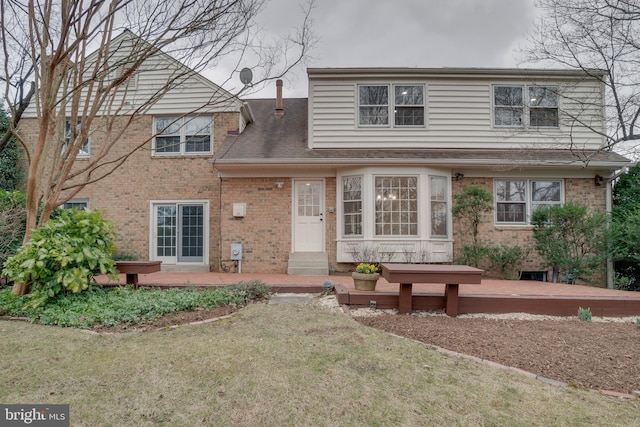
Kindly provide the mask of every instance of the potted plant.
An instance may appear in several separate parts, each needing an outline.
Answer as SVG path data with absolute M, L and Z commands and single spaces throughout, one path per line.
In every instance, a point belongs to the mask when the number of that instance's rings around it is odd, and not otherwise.
M 354 281 L 355 290 L 374 291 L 380 275 L 378 272 L 378 267 L 374 264 L 365 263 L 361 263 L 356 266 L 356 271 L 352 273 L 352 277 Z

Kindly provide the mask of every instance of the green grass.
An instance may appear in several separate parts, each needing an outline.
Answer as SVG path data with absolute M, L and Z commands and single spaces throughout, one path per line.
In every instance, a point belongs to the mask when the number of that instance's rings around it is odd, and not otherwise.
M 212 323 L 147 332 L 96 335 L 75 329 L 36 325 L 25 322 L 0 321 L 0 376 L 0 403 L 70 403 L 72 426 L 276 426 L 396 426 L 446 425 L 451 426 L 592 426 L 640 426 L 640 402 L 620 400 L 589 391 L 554 387 L 509 371 L 491 368 L 465 359 L 445 356 L 424 345 L 363 326 L 345 316 L 314 306 L 262 304 L 249 305 L 228 319 Z
M 131 286 L 108 288 L 95 288 L 79 294 L 61 295 L 50 301 L 44 306 L 36 308 L 25 308 L 29 295 L 23 297 L 12 295 L 10 287 L 0 290 L 0 315 L 30 318 L 34 323 L 83 328 L 90 328 L 95 325 L 113 326 L 125 323 L 133 323 L 141 321 L 152 321 L 164 315 L 184 310 L 192 310 L 198 308 L 208 308 L 230 304 L 243 305 L 251 300 L 269 295 L 269 287 L 258 281 L 252 281 L 231 286 L 205 289 L 184 289 L 152 290 L 145 288 L 134 290 Z

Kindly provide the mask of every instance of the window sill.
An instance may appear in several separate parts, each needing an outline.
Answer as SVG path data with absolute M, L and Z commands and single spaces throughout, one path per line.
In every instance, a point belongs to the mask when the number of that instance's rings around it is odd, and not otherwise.
M 497 229 L 502 229 L 515 230 L 519 229 L 524 230 L 531 230 L 534 228 L 533 225 L 529 224 L 510 224 L 494 223 L 494 227 Z
M 157 159 L 163 159 L 170 158 L 174 159 L 179 158 L 183 158 L 206 157 L 211 156 L 214 154 L 212 153 L 192 153 L 184 154 L 176 153 L 173 153 L 169 154 L 152 154 L 151 157 Z

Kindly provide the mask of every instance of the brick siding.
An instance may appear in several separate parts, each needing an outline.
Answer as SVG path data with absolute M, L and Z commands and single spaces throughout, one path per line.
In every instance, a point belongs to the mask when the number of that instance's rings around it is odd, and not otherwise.
M 210 161 L 212 155 L 197 155 L 151 156 L 152 142 L 149 141 L 140 149 L 132 154 L 121 167 L 112 174 L 96 183 L 88 185 L 75 198 L 89 199 L 89 208 L 104 211 L 106 218 L 116 223 L 116 231 L 119 236 L 116 241 L 116 251 L 133 255 L 141 259 L 149 259 L 150 200 L 189 200 L 196 199 L 209 201 L 209 258 L 208 262 L 213 269 L 217 268 L 219 257 L 219 179 Z M 130 151 L 132 147 L 141 144 L 152 136 L 153 116 L 140 116 L 133 121 L 126 130 L 126 135 L 118 141 L 110 151 L 107 159 L 113 159 Z M 215 113 L 213 139 L 215 148 L 226 137 L 227 132 L 238 128 L 239 114 L 233 113 Z M 34 142 L 37 135 L 37 119 L 23 119 L 20 124 L 20 132 L 29 144 Z M 95 130 L 90 139 L 90 153 L 97 153 L 104 141 L 104 134 L 98 131 L 100 124 L 97 120 L 91 128 Z M 76 165 L 81 166 L 85 161 L 79 158 Z M 124 119 L 115 125 L 123 126 Z

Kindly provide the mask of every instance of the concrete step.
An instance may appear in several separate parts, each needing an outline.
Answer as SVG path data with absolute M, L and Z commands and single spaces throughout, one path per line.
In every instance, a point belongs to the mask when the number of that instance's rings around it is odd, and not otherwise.
M 290 253 L 287 273 L 290 275 L 303 275 L 307 276 L 312 275 L 329 275 L 328 261 L 328 257 L 326 253 Z

